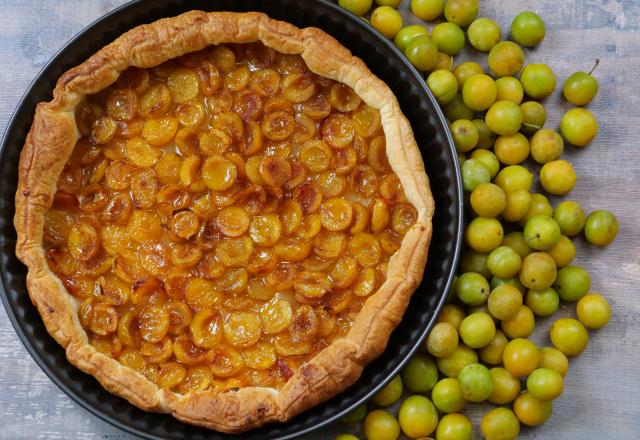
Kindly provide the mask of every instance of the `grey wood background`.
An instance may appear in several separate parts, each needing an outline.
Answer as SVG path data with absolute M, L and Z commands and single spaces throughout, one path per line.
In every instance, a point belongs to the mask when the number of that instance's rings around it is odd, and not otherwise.
M 604 294 L 611 301 L 613 316 L 608 328 L 592 333 L 589 348 L 580 358 L 572 360 L 564 394 L 555 403 L 554 415 L 543 427 L 523 430 L 522 439 L 615 439 L 634 440 L 640 437 L 640 270 L 640 201 L 640 149 L 638 145 L 640 116 L 640 0 L 481 0 L 481 14 L 495 19 L 507 30 L 513 16 L 523 10 L 535 10 L 543 16 L 548 28 L 547 37 L 537 49 L 527 52 L 527 62 L 544 62 L 552 65 L 561 82 L 574 70 L 588 70 L 597 56 L 602 60 L 597 76 L 601 85 L 599 97 L 590 107 L 600 121 L 600 134 L 593 144 L 582 150 L 570 149 L 565 155 L 573 162 L 580 179 L 570 198 L 580 202 L 587 210 L 606 208 L 616 212 L 621 226 L 616 244 L 601 251 L 578 240 L 578 262 L 591 270 L 594 291 Z M 74 403 L 43 374 L 20 343 L 6 316 L 4 309 L 0 309 L 0 439 L 134 439 L 128 435 L 94 417 Z M 32 79 L 54 53 L 70 38 L 97 17 L 122 4 L 126 0 L 0 0 L 0 126 L 3 130 L 16 104 Z M 557 127 L 560 116 L 569 106 L 556 94 L 545 102 L 549 115 L 547 126 Z M 307 437 L 311 439 L 327 439 L 353 428 L 343 425 L 337 425 Z M 535 336 L 538 343 L 545 343 L 551 320 L 539 320 Z M 465 411 L 477 425 L 486 407 L 470 406 Z M 401 9 L 408 22 L 418 22 L 409 11 L 410 0 L 404 0 Z M 486 65 L 486 57 L 466 53 L 455 61 L 471 56 Z M 573 307 L 568 307 L 557 314 L 573 314 Z

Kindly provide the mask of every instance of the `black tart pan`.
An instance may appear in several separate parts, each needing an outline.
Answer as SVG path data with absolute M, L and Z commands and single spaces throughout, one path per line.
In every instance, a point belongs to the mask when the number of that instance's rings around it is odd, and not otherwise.
M 59 51 L 39 74 L 22 98 L 6 130 L 0 149 L 0 175 L 4 176 L 0 192 L 0 295 L 19 337 L 40 367 L 66 394 L 94 415 L 128 432 L 145 438 L 190 439 L 245 439 L 296 438 L 333 422 L 366 400 L 392 378 L 417 349 L 434 323 L 452 281 L 460 250 L 462 221 L 462 194 L 459 165 L 446 122 L 422 77 L 389 41 L 361 19 L 324 0 L 136 0 L 114 10 L 88 26 Z M 168 415 L 144 412 L 105 390 L 95 379 L 72 366 L 66 359 L 64 350 L 49 336 L 37 311 L 29 299 L 25 284 L 26 269 L 15 257 L 16 234 L 13 226 L 14 206 L 19 155 L 32 121 L 36 103 L 49 100 L 56 81 L 66 70 L 79 64 L 126 31 L 138 25 L 173 16 L 194 9 L 209 11 L 261 11 L 276 19 L 287 21 L 299 27 L 316 26 L 331 34 L 365 62 L 371 70 L 393 90 L 412 126 L 423 155 L 436 204 L 432 240 L 424 280 L 414 295 L 402 322 L 394 332 L 384 354 L 367 366 L 359 380 L 345 392 L 285 423 L 272 424 L 240 435 L 227 435 L 185 424 Z

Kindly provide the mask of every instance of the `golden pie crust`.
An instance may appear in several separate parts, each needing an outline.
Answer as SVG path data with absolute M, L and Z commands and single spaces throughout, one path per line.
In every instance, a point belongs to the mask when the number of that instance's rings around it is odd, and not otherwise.
M 16 255 L 28 266 L 27 285 L 30 296 L 42 317 L 48 331 L 65 349 L 69 361 L 83 371 L 96 377 L 105 388 L 144 410 L 168 413 L 185 422 L 225 432 L 241 432 L 270 422 L 283 421 L 338 394 L 357 380 L 364 366 L 384 351 L 391 333 L 400 321 L 412 294 L 422 278 L 432 232 L 433 201 L 423 163 L 410 126 L 390 89 L 369 71 L 365 64 L 330 36 L 316 28 L 299 29 L 289 23 L 273 20 L 261 13 L 239 13 L 191 11 L 177 17 L 160 20 L 131 30 L 61 77 L 53 92 L 53 101 L 38 104 L 32 127 L 20 157 L 19 176 L 14 223 L 18 236 Z M 208 390 L 179 394 L 160 388 L 132 369 L 99 352 L 91 345 L 77 315 L 77 305 L 60 280 L 48 267 L 43 246 L 44 213 L 51 207 L 58 179 L 79 137 L 74 111 L 86 95 L 98 92 L 115 82 L 121 72 L 131 66 L 147 68 L 211 45 L 223 43 L 246 43 L 259 41 L 281 53 L 301 55 L 310 70 L 321 76 L 341 82 L 352 88 L 370 106 L 380 110 L 389 162 L 404 188 L 407 200 L 417 209 L 417 221 L 406 234 L 401 246 L 389 261 L 387 278 L 377 292 L 367 299 L 346 337 L 335 341 L 298 369 L 281 389 L 248 387 L 227 391 Z

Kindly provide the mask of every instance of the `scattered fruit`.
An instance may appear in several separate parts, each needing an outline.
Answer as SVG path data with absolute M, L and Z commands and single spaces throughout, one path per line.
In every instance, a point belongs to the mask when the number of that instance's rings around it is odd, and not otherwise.
M 452 56 L 457 55 L 464 47 L 466 41 L 464 31 L 456 24 L 448 22 L 437 24 L 432 30 L 431 37 L 437 44 L 439 51 Z
M 426 397 L 419 395 L 414 395 L 409 397 L 403 402 L 398 411 L 398 417 L 401 430 L 407 436 L 411 438 L 422 438 L 426 437 L 436 430 L 438 423 L 438 413 L 436 408 L 432 402 Z
M 557 79 L 552 69 L 547 64 L 528 64 L 522 71 L 520 79 L 526 95 L 533 99 L 543 99 L 551 95 L 556 87 Z
M 584 228 L 586 238 L 589 243 L 600 246 L 607 246 L 613 242 L 618 232 L 618 225 L 616 217 L 609 211 L 605 210 L 598 210 L 589 214 L 586 220 Z
M 470 44 L 476 49 L 483 52 L 489 52 L 501 39 L 501 30 L 498 24 L 494 21 L 488 18 L 480 18 L 473 21 L 467 30 L 467 34 Z
M 574 73 L 567 78 L 563 86 L 563 92 L 565 99 L 571 103 L 578 106 L 583 106 L 589 104 L 594 99 L 598 92 L 598 81 L 592 74 L 599 64 L 599 59 L 596 59 L 595 64 L 591 71 L 588 73 L 580 71 Z
M 435 65 L 438 59 L 438 48 L 436 43 L 427 35 L 418 35 L 410 41 L 405 50 L 405 54 L 409 60 L 418 70 L 425 71 L 431 70 Z
M 430 36 L 428 29 L 421 25 L 411 25 L 403 28 L 397 33 L 395 37 L 394 42 L 400 51 L 404 52 L 409 43 L 416 37 L 422 35 Z
M 461 27 L 467 26 L 476 19 L 479 11 L 479 0 L 447 0 L 444 7 L 444 15 L 446 20 Z
M 594 116 L 588 110 L 581 108 L 575 108 L 565 113 L 562 118 L 560 124 L 560 129 L 562 134 L 568 142 L 578 147 L 584 147 L 590 144 L 596 136 L 598 132 L 598 124 Z
M 590 293 L 580 298 L 577 304 L 576 310 L 578 318 L 583 325 L 588 328 L 593 330 L 602 328 L 609 322 L 611 313 L 609 304 L 605 298 L 596 293 Z
M 588 344 L 589 338 L 588 332 L 583 324 L 577 320 L 572 318 L 560 318 L 553 323 L 550 330 L 550 335 L 551 341 L 555 347 L 567 356 L 576 356 L 582 353 Z
M 429 355 L 419 354 L 412 358 L 402 370 L 402 380 L 407 389 L 415 393 L 425 393 L 431 390 L 438 380 L 438 373 L 436 365 L 434 361 Z
M 371 9 L 372 5 L 372 0 L 339 0 L 339 5 L 343 8 L 351 12 L 356 15 L 363 16 Z
M 401 15 L 399 14 L 397 10 L 390 6 L 380 6 L 374 10 L 371 16 L 371 25 L 388 38 L 393 39 L 402 28 L 403 22 Z
M 515 77 L 521 70 L 525 60 L 525 54 L 520 46 L 510 41 L 503 41 L 496 44 L 490 51 L 488 59 L 488 64 L 489 68 L 494 75 L 498 77 Z
M 392 380 L 379 391 L 371 400 L 371 402 L 378 406 L 384 407 L 388 407 L 394 404 L 399 400 L 402 395 L 403 389 L 403 382 L 400 376 L 395 376 Z
M 425 21 L 430 21 L 434 20 L 442 15 L 444 8 L 445 0 L 411 0 L 410 8 L 414 15 L 418 18 Z
M 368 440 L 396 439 L 401 431 L 410 438 L 434 436 L 438 440 L 472 439 L 472 423 L 460 413 L 468 402 L 488 401 L 496 405 L 512 405 L 512 409 L 504 407 L 493 408 L 484 415 L 480 428 L 486 440 L 508 440 L 518 438 L 520 425 L 539 426 L 552 415 L 552 400 L 560 397 L 569 368 L 568 357 L 583 353 L 590 339 L 587 329 L 601 329 L 611 320 L 611 306 L 601 294 L 590 293 L 591 279 L 586 269 L 572 264 L 577 252 L 572 238 L 583 232 L 588 243 L 604 247 L 613 242 L 619 229 L 616 217 L 607 210 L 596 210 L 587 215 L 577 202 L 563 199 L 553 207 L 546 195 L 535 192 L 530 163 L 535 163 L 541 187 L 549 194 L 560 197 L 569 193 L 578 180 L 573 165 L 563 157 L 566 143 L 580 148 L 589 145 L 598 134 L 598 122 L 588 109 L 570 108 L 561 118 L 558 130 L 546 128 L 547 112 L 541 101 L 554 93 L 558 79 L 549 64 L 525 62 L 523 47 L 535 47 L 545 38 L 546 25 L 540 16 L 529 10 L 514 16 L 510 29 L 510 41 L 501 41 L 504 36 L 499 24 L 487 17 L 478 18 L 479 0 L 411 0 L 411 11 L 420 20 L 433 21 L 444 15 L 446 21 L 435 24 L 431 32 L 419 23 L 402 28 L 402 19 L 395 10 L 399 0 L 376 0 L 378 7 L 371 16 L 372 25 L 389 37 L 419 71 L 428 73 L 426 83 L 447 118 L 462 171 L 462 181 L 471 213 L 465 232 L 466 245 L 450 297 L 423 345 L 429 354 L 416 354 L 397 377 L 371 400 L 382 407 L 399 401 L 403 388 L 416 393 L 429 393 L 433 401 L 418 395 L 409 397 L 400 405 L 399 423 L 392 414 L 376 409 L 365 419 L 364 434 Z M 592 75 L 599 63 L 597 59 L 591 72 L 575 72 L 562 83 L 565 100 L 577 106 L 587 106 L 598 94 L 598 80 Z M 528 339 L 536 326 L 536 317 L 549 317 L 571 302 L 576 302 L 577 319 L 564 317 L 555 320 L 549 331 L 553 347 L 538 347 Z M 467 40 L 475 50 L 488 53 L 488 72 L 476 61 L 465 61 L 454 67 L 454 57 L 462 51 Z M 371 8 L 371 0 L 339 0 L 340 5 L 361 16 Z M 361 407 L 344 419 L 362 421 L 367 408 Z M 521 383 L 527 386 L 521 394 Z M 443 415 L 438 424 L 438 411 Z
M 545 37 L 546 29 L 544 22 L 539 15 L 530 11 L 526 11 L 518 14 L 513 20 L 511 26 L 511 35 L 515 42 L 526 47 L 533 47 L 539 44 Z

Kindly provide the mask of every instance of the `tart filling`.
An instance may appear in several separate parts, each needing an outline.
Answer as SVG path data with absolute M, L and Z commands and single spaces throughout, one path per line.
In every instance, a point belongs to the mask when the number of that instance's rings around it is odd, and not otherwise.
M 298 368 L 338 338 L 345 337 L 364 302 L 386 279 L 388 262 L 417 218 L 417 210 L 407 201 L 401 183 L 389 165 L 379 111 L 365 104 L 350 87 L 310 72 L 300 55 L 283 55 L 259 42 L 250 44 L 218 45 L 171 60 L 151 69 L 128 68 L 112 86 L 87 98 L 75 114 L 81 135 L 58 181 L 52 208 L 45 213 L 44 242 L 48 265 L 78 302 L 78 315 L 93 347 L 139 372 L 162 388 L 182 393 L 213 388 L 222 390 L 247 386 L 281 388 Z

